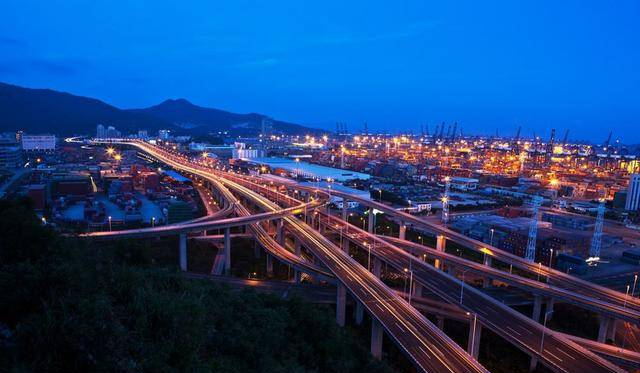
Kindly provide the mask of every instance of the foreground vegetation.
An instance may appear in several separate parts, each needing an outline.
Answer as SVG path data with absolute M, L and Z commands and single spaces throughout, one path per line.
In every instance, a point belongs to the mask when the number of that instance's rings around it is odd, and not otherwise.
M 386 365 L 372 360 L 362 341 L 336 326 L 331 311 L 296 300 L 286 301 L 249 291 L 233 292 L 206 281 L 187 280 L 171 265 L 159 265 L 148 253 L 149 247 L 139 244 L 98 247 L 60 236 L 41 224 L 26 201 L 0 201 L 0 366 L 6 372 L 68 372 L 83 371 L 106 372 L 384 372 L 391 371 Z

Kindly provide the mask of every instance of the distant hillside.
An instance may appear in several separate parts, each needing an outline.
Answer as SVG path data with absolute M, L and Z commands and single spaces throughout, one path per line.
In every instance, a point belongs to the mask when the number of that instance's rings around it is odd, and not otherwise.
M 61 135 L 78 134 L 94 134 L 97 124 L 113 125 L 124 132 L 132 132 L 142 128 L 150 130 L 171 127 L 170 123 L 143 113 L 139 113 L 122 110 L 98 100 L 47 89 L 30 89 L 8 84 L 0 83 L 0 132 L 22 130 L 32 133 L 53 133 Z
M 0 132 L 22 130 L 32 133 L 54 133 L 59 135 L 82 134 L 95 134 L 96 124 L 113 125 L 124 133 L 135 132 L 139 129 L 145 129 L 153 133 L 159 129 L 170 129 L 180 133 L 206 134 L 210 132 L 229 131 L 233 134 L 244 135 L 255 135 L 260 132 L 262 120 L 267 116 L 260 114 L 238 114 L 216 109 L 196 106 L 184 99 L 167 100 L 158 105 L 142 109 L 120 109 L 96 99 L 74 95 L 47 89 L 31 89 L 8 84 L 0 83 Z M 272 125 L 274 133 L 301 134 L 311 133 L 318 134 L 321 130 L 308 128 L 297 124 L 274 120 Z
M 264 115 L 255 113 L 243 114 L 238 114 L 216 109 L 203 107 L 195 105 L 185 99 L 169 99 L 158 105 L 143 109 L 135 109 L 130 112 L 146 114 L 171 123 L 178 127 L 188 130 L 195 133 L 202 133 L 224 131 L 229 131 L 239 134 L 252 134 L 259 133 L 261 129 L 263 119 L 268 118 Z M 272 124 L 273 132 L 291 134 L 318 133 L 322 130 L 308 128 L 300 125 L 281 121 L 273 120 Z

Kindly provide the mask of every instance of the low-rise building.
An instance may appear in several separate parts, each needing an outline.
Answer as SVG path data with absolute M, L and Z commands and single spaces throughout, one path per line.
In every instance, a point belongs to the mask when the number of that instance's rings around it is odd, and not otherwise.
M 21 139 L 22 145 L 22 149 L 27 152 L 44 151 L 42 152 L 54 151 L 56 148 L 56 135 L 33 135 L 23 134 Z

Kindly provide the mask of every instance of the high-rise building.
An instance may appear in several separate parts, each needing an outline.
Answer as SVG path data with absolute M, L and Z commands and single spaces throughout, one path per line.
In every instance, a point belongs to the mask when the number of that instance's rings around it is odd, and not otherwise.
M 108 128 L 106 130 L 106 134 L 105 134 L 107 138 L 118 138 L 121 136 L 121 132 L 117 130 L 114 126 L 108 126 Z
M 104 125 L 100 124 L 98 124 L 96 128 L 96 138 L 105 138 L 106 136 L 106 131 Z
M 168 140 L 170 136 L 170 130 L 159 130 L 158 133 L 158 138 L 162 140 Z
M 626 210 L 631 211 L 640 210 L 640 174 L 632 174 L 630 177 L 629 185 L 627 190 L 627 194 L 625 208 Z

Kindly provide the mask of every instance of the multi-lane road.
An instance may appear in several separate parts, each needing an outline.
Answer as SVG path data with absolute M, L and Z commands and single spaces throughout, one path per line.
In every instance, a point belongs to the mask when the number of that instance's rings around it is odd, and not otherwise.
M 137 141 L 125 141 L 125 145 L 133 145 L 161 161 L 183 171 L 197 175 L 224 186 L 265 212 L 249 215 L 247 208 L 239 208 L 243 216 L 235 218 L 251 227 L 261 226 L 258 222 L 281 217 L 286 223 L 288 230 L 302 241 L 303 245 L 339 280 L 339 286 L 344 286 L 357 301 L 363 304 L 375 320 L 379 321 L 401 350 L 405 352 L 421 372 L 487 372 L 482 366 L 404 299 L 317 230 L 292 215 L 302 212 L 300 205 L 283 209 L 276 203 L 255 191 L 260 186 L 238 175 L 219 171 L 178 154 Z M 415 258 L 393 244 L 383 241 L 375 246 L 376 254 L 401 271 L 409 266 L 416 280 L 443 299 L 473 313 L 481 324 L 499 334 L 533 356 L 537 356 L 556 372 L 624 372 L 617 367 L 565 338 L 507 307 L 449 275 Z M 442 227 L 435 226 L 381 204 L 343 193 L 346 200 L 354 200 L 401 218 L 404 222 L 425 228 L 473 249 L 486 249 L 487 245 L 458 234 Z M 539 267 L 514 256 L 504 255 L 497 250 L 491 250 L 496 259 L 537 273 L 541 271 Z M 575 278 L 545 268 L 549 277 L 555 281 L 570 277 L 575 285 Z M 620 300 L 616 292 L 599 290 L 598 295 L 616 302 Z M 363 231 L 363 237 L 371 243 L 380 239 Z M 190 231 L 203 231 L 202 227 L 184 227 Z M 265 230 L 253 233 L 268 235 Z M 342 193 L 331 190 L 334 195 Z M 236 224 L 236 220 L 225 224 Z
M 350 292 L 352 296 L 364 305 L 374 319 L 378 320 L 394 341 L 421 372 L 489 372 L 434 325 L 423 315 L 399 296 L 379 279 L 321 234 L 296 218 L 284 217 L 290 229 L 303 243 L 339 280 Z M 257 204 L 268 213 L 280 211 L 280 206 L 248 188 L 203 165 L 194 165 L 185 158 L 139 142 L 124 142 L 124 144 L 136 146 L 156 158 L 178 169 L 209 179 L 217 180 L 228 188 Z
M 447 239 L 462 246 L 487 255 L 493 259 L 520 269 L 549 278 L 550 283 L 560 288 L 613 304 L 638 311 L 640 311 L 640 299 L 629 297 L 624 293 L 600 286 L 538 263 L 530 262 L 521 257 L 504 251 L 451 230 L 444 226 L 427 221 L 384 204 L 336 190 L 330 190 L 331 194 L 348 200 L 357 202 L 364 206 L 368 206 L 374 208 L 398 219 L 406 224 L 431 233 L 435 235 L 442 235 Z
M 506 306 L 487 295 L 442 271 L 384 240 L 378 238 L 338 218 L 326 216 L 329 220 L 326 226 L 343 235 L 343 239 L 348 238 L 366 250 L 371 249 L 372 255 L 379 257 L 402 274 L 407 269 L 409 280 L 416 281 L 444 300 L 459 307 L 467 312 L 477 315 L 477 320 L 483 325 L 529 354 L 539 358 L 556 372 L 597 372 L 601 371 L 622 372 L 623 370 L 555 332 L 548 329 L 539 323 Z

